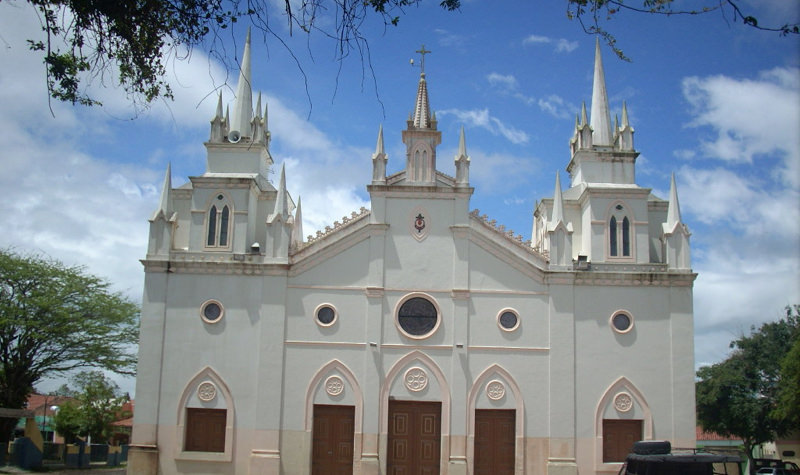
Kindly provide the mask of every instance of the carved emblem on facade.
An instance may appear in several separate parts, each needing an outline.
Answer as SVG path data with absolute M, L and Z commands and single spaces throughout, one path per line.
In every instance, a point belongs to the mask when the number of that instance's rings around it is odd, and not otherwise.
M 342 379 L 338 376 L 333 375 L 326 379 L 325 384 L 325 389 L 327 393 L 331 396 L 337 396 L 341 394 L 344 390 L 344 384 Z
M 486 389 L 486 393 L 488 398 L 495 401 L 502 399 L 505 395 L 505 386 L 501 381 L 497 380 L 492 380 L 487 384 Z
M 429 229 L 428 214 L 426 210 L 421 207 L 417 207 L 409 214 L 411 227 L 409 229 L 413 237 L 418 241 L 422 241 L 427 237 Z
M 209 402 L 215 399 L 217 392 L 216 387 L 213 382 L 205 381 L 198 386 L 197 395 L 200 400 L 204 402 Z
M 626 392 L 620 392 L 615 396 L 614 401 L 614 406 L 617 411 L 622 412 L 627 412 L 631 410 L 633 406 L 633 400 L 630 394 Z
M 411 391 L 418 392 L 426 388 L 428 383 L 428 376 L 425 370 L 419 367 L 414 367 L 409 369 L 405 372 L 404 379 L 406 387 Z

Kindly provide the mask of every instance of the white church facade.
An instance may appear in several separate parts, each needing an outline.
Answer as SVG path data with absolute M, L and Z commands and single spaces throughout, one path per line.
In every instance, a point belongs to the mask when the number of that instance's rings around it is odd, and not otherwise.
M 531 241 L 525 242 L 471 207 L 470 161 L 462 128 L 453 177 L 438 170 L 437 147 L 443 138 L 430 107 L 424 65 L 412 113 L 401 136 L 407 150 L 404 170 L 388 175 L 382 128 L 372 157 L 373 177 L 367 188 L 372 203 L 313 236 L 303 237 L 301 202 L 290 195 L 283 169 L 277 184 L 267 180 L 273 164 L 267 118 L 259 97 L 253 113 L 248 36 L 233 114 L 223 113 L 221 96 L 211 126 L 205 173 L 174 189 L 168 167 L 159 207 L 150 221 L 141 327 L 135 415 L 128 474 L 615 474 L 634 440 L 665 439 L 680 447 L 694 447 L 693 288 L 688 229 L 682 221 L 674 179 L 667 200 L 634 183 L 637 153 L 625 106 L 620 121 L 611 122 L 599 45 L 596 51 L 590 115 L 583 109 L 569 144 L 569 186 L 564 190 L 556 176 L 554 196 L 541 199 L 534 210 Z

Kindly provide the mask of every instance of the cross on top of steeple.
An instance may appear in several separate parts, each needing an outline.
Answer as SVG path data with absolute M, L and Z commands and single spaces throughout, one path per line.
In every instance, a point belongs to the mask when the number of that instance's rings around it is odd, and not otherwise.
M 421 44 L 421 49 L 416 51 L 417 54 L 418 52 L 421 56 L 420 66 L 421 68 L 421 74 L 425 75 L 424 66 L 424 60 L 425 54 L 428 54 L 432 52 L 430 50 L 426 50 L 424 44 Z

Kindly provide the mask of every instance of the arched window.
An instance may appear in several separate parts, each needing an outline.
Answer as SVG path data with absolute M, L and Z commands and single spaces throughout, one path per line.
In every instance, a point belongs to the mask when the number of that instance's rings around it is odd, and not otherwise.
M 228 200 L 222 193 L 216 195 L 208 209 L 206 217 L 207 229 L 205 246 L 208 248 L 228 248 L 230 244 L 231 211 L 232 207 L 228 204 Z
M 631 257 L 631 222 L 626 209 L 620 202 L 612 207 L 608 221 L 608 255 L 611 257 L 622 257 L 624 258 Z

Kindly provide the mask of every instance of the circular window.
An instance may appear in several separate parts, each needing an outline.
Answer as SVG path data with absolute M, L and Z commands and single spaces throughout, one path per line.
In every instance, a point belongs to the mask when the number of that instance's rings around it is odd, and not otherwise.
M 512 309 L 508 308 L 503 310 L 498 314 L 497 319 L 498 324 L 501 329 L 505 331 L 512 331 L 517 329 L 520 323 L 520 318 L 517 312 Z
M 430 297 L 419 294 L 413 294 L 404 298 L 400 303 L 397 312 L 397 317 L 396 322 L 400 330 L 408 337 L 417 339 L 426 338 L 436 331 L 440 321 L 438 308 Z
M 333 325 L 337 319 L 338 313 L 333 305 L 327 304 L 321 304 L 316 308 L 315 312 L 315 316 L 317 324 L 321 326 L 327 327 Z
M 216 323 L 220 321 L 224 315 L 224 309 L 221 303 L 215 300 L 207 300 L 201 307 L 200 314 L 202 319 L 207 323 Z
M 626 333 L 630 331 L 633 327 L 633 318 L 628 312 L 622 311 L 618 311 L 612 315 L 610 321 L 610 325 L 615 332 L 622 333 Z

